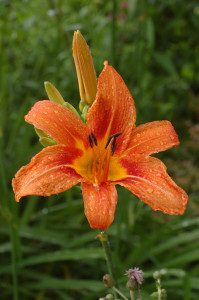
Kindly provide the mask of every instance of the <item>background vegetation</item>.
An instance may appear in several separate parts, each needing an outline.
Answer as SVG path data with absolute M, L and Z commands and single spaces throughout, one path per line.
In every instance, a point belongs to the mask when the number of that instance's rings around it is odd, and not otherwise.
M 190 198 L 187 211 L 184 216 L 173 217 L 154 212 L 131 194 L 123 189 L 119 189 L 119 201 L 115 221 L 109 230 L 117 274 L 125 284 L 124 271 L 132 266 L 138 266 L 146 272 L 143 299 L 149 299 L 149 294 L 155 289 L 152 274 L 155 269 L 167 268 L 166 274 L 163 278 L 163 285 L 167 290 L 169 300 L 184 299 L 198 299 L 199 289 L 199 201 L 198 166 L 199 132 L 199 46 L 198 40 L 199 24 L 199 1 L 173 0 L 132 0 L 126 1 L 50 0 L 46 1 L 32 0 L 0 0 L 0 7 L 0 166 L 0 299 L 68 299 L 97 299 L 107 293 L 101 281 L 102 275 L 106 272 L 106 268 L 99 242 L 95 237 L 98 232 L 90 229 L 83 213 L 83 204 L 80 189 L 77 187 L 62 194 L 47 198 L 28 197 L 16 205 L 11 187 L 11 180 L 17 170 L 42 148 L 32 127 L 25 123 L 23 117 L 36 100 L 46 98 L 42 82 L 48 80 L 55 84 L 66 99 L 77 105 L 79 98 L 77 83 L 71 52 L 71 43 L 74 30 L 80 29 L 90 44 L 98 75 L 106 58 L 116 67 L 133 93 L 138 111 L 138 123 L 164 119 L 171 120 L 180 136 L 181 146 L 159 155 L 167 165 L 169 172 L 175 179 L 189 194 Z

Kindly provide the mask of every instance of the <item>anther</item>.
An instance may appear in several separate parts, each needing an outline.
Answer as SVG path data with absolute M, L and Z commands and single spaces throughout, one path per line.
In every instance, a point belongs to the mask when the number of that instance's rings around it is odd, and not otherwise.
M 93 133 L 91 133 L 91 136 L 93 140 L 95 145 L 97 146 L 97 139 Z
M 116 138 L 120 136 L 122 133 L 116 133 L 110 136 L 113 138 Z
M 116 139 L 114 136 L 111 146 L 111 154 L 113 155 L 116 149 Z
M 88 134 L 88 138 L 91 148 L 93 148 L 93 141 L 90 134 L 89 136 Z
M 105 149 L 107 149 L 107 148 L 113 138 L 114 140 L 122 134 L 123 133 L 116 133 L 114 134 L 109 137 L 105 146 Z

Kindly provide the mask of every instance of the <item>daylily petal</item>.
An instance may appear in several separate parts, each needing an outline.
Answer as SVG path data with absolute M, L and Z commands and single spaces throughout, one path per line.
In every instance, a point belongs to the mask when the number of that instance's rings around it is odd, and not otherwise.
M 165 213 L 173 215 L 178 214 L 183 214 L 188 198 L 187 194 L 178 186 L 174 182 L 169 176 L 166 171 L 166 167 L 159 159 L 152 157 L 145 157 L 138 155 L 134 155 L 134 156 L 122 158 L 120 162 L 123 167 L 128 171 L 128 176 L 124 179 L 116 182 L 125 187 L 147 204 L 154 210 L 159 210 Z
M 82 190 L 84 202 L 84 206 L 85 214 L 91 227 L 97 229 L 104 230 L 108 228 L 112 223 L 114 219 L 114 215 L 117 202 L 117 192 L 114 186 L 108 183 L 103 183 L 97 186 L 91 183 L 83 182 L 82 185 Z
M 98 79 L 97 95 L 95 101 L 89 110 L 87 114 L 87 122 L 90 129 L 95 135 L 99 139 L 107 138 L 111 135 L 117 133 L 121 133 L 123 134 L 116 140 L 120 142 L 124 137 L 124 131 L 126 131 L 127 127 L 135 125 L 136 116 L 136 112 L 133 99 L 129 91 L 120 75 L 116 72 L 114 68 L 106 64 Z
M 33 124 L 37 128 L 43 131 L 53 138 L 57 143 L 64 144 L 70 146 L 80 146 L 80 149 L 83 141 L 87 141 L 87 128 L 85 124 L 73 112 L 67 108 L 60 105 L 47 100 L 42 100 L 44 101 L 39 101 L 35 103 L 35 104 L 29 112 L 25 117 L 25 119 L 28 123 Z
M 12 182 L 14 192 L 15 192 L 16 201 L 19 201 L 22 196 L 32 195 L 47 196 L 65 191 L 75 185 L 81 181 L 81 177 L 75 171 L 69 167 L 73 160 L 81 155 L 82 151 L 74 148 L 72 149 L 63 145 L 56 145 L 45 148 L 35 156 L 32 159 L 29 164 L 23 167 L 16 173 L 15 177 Z
M 176 133 L 174 128 L 170 122 L 165 120 L 163 121 L 157 121 L 151 122 L 141 125 L 137 127 L 132 130 L 131 137 L 129 141 L 129 145 L 127 147 L 129 152 L 136 154 L 140 154 L 151 155 L 149 154 L 160 152 L 177 145 L 179 144 L 177 133 Z

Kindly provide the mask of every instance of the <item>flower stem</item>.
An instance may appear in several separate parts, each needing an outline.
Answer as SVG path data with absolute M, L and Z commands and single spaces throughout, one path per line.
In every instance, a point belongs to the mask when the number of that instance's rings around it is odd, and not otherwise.
M 162 300 L 162 296 L 161 287 L 161 283 L 160 279 L 161 278 L 157 279 L 157 286 L 158 296 L 158 300 Z
M 130 298 L 131 300 L 135 300 L 134 293 L 134 291 L 132 290 L 130 290 Z
M 128 298 L 124 296 L 122 292 L 121 292 L 115 287 L 113 287 L 113 290 L 121 297 L 123 298 L 121 299 L 128 300 L 130 300 Z M 134 299 L 133 297 L 132 299 Z
M 18 277 L 17 266 L 16 243 L 16 238 L 17 240 L 16 233 L 16 229 L 11 224 L 10 233 L 12 245 L 11 258 L 12 256 L 12 270 L 13 288 L 13 298 L 14 300 L 18 300 Z
M 104 250 L 105 256 L 105 258 L 109 275 L 110 275 L 114 282 L 115 287 L 113 287 L 114 296 L 116 299 L 116 293 L 115 288 L 117 291 L 117 284 L 116 280 L 114 276 L 114 271 L 111 255 L 110 246 L 108 238 L 108 236 L 105 232 L 101 232 L 98 236 L 99 239 L 101 243 Z

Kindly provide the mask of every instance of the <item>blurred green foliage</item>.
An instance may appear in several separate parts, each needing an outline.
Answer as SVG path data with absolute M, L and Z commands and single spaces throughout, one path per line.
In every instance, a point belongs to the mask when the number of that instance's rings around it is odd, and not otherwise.
M 153 212 L 130 193 L 124 190 L 119 190 L 119 200 L 115 222 L 109 229 L 117 276 L 121 278 L 121 283 L 125 285 L 124 271 L 132 266 L 138 266 L 144 270 L 146 275 L 143 295 L 143 299 L 149 299 L 149 294 L 154 291 L 153 271 L 167 267 L 167 272 L 162 281 L 163 287 L 167 289 L 169 300 L 184 299 L 198 299 L 199 287 L 199 217 L 199 187 L 197 179 L 199 171 L 198 163 L 199 135 L 199 46 L 198 40 L 199 24 L 199 2 L 192 0 L 132 0 L 126 1 L 50 0 L 46 1 L 30 0 L 0 0 L 0 7 L 0 187 L 1 196 L 0 201 L 0 295 L 1 299 L 86 299 L 97 299 L 107 293 L 100 279 L 107 270 L 99 243 L 95 238 L 97 232 L 90 229 L 84 216 L 81 193 L 78 187 L 47 199 L 36 197 L 28 197 L 16 205 L 11 188 L 11 180 L 17 170 L 41 149 L 33 128 L 25 123 L 23 117 L 36 100 L 46 98 L 42 82 L 48 80 L 55 84 L 67 101 L 77 106 L 79 101 L 78 87 L 71 52 L 71 43 L 74 30 L 80 29 L 90 45 L 98 75 L 106 59 L 116 67 L 133 93 L 138 111 L 138 123 L 161 119 L 171 120 L 178 132 L 182 141 L 181 146 L 160 155 L 166 163 L 171 174 L 179 184 L 186 189 L 190 197 L 189 208 L 184 216 L 172 217 Z

